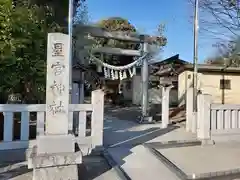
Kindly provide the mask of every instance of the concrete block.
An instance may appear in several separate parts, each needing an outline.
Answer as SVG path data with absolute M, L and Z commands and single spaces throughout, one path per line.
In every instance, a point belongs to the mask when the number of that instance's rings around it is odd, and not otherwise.
M 47 154 L 58 153 L 65 153 L 74 152 L 75 150 L 75 138 L 73 135 L 67 134 L 69 135 L 60 135 L 38 136 L 37 139 L 37 155 L 42 154 L 49 153 Z
M 78 174 L 78 170 L 77 165 L 67 165 L 65 166 L 58 166 L 54 167 L 38 168 L 33 170 L 33 180 L 77 180 L 79 179 Z

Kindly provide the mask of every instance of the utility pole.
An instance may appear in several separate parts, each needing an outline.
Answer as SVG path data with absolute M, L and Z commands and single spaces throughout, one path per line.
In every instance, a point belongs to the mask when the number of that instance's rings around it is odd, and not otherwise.
M 194 45 L 193 62 L 194 67 L 193 78 L 193 113 L 196 113 L 197 111 L 197 87 L 198 83 L 197 80 L 198 80 L 197 76 L 198 66 L 197 68 L 198 62 L 198 27 L 198 9 L 199 4 L 198 0 L 195 0 L 194 7 Z
M 69 43 L 69 67 L 70 65 L 69 70 L 69 97 L 70 95 L 69 99 L 70 103 L 69 101 L 70 105 L 72 101 L 72 52 L 73 54 L 72 41 L 73 41 L 72 39 L 73 35 L 72 37 L 73 29 L 72 31 L 73 23 L 73 0 L 69 0 L 69 4 L 68 19 L 68 27 Z

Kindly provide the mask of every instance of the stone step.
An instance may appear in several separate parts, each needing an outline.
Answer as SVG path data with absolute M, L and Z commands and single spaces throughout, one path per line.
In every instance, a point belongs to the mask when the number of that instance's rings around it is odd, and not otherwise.
M 157 149 L 174 148 L 181 147 L 198 146 L 202 144 L 203 143 L 199 140 L 172 140 L 174 141 L 158 142 L 154 142 L 144 143 L 144 147 L 148 148 Z

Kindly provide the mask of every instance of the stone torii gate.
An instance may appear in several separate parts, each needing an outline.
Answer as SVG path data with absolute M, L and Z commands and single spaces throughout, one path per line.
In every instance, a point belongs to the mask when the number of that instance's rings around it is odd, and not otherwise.
M 155 43 L 157 39 L 163 38 L 162 37 L 146 35 L 140 35 L 136 33 L 122 32 L 108 32 L 102 28 L 90 26 L 82 25 L 75 25 L 73 28 L 74 32 L 73 33 L 76 38 L 77 36 L 77 49 L 80 49 L 79 52 L 81 59 L 86 59 L 89 55 L 89 49 L 93 53 L 98 53 L 107 54 L 120 55 L 133 56 L 142 57 L 150 52 L 150 45 Z M 105 47 L 91 47 L 94 42 L 89 36 L 93 37 L 104 38 L 129 42 L 139 43 L 142 45 L 140 50 L 134 50 L 117 48 Z M 142 115 L 142 120 L 149 120 L 148 108 L 148 92 L 149 74 L 148 59 L 146 55 L 145 58 L 142 58 Z M 111 66 L 112 68 L 119 69 L 121 68 L 124 69 L 124 66 L 121 67 L 108 65 L 108 67 Z M 81 64 L 86 64 L 86 61 L 82 61 Z M 96 60 L 97 58 L 92 55 L 92 58 Z M 82 82 L 84 81 L 83 74 L 82 76 Z M 103 63 L 104 68 L 106 67 Z

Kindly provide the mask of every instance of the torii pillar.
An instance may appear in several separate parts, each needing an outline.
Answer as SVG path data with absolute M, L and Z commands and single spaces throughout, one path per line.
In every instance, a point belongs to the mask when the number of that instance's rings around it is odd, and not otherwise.
M 150 122 L 152 121 L 152 117 L 149 116 L 149 95 L 148 91 L 149 77 L 149 72 L 148 59 L 144 57 L 143 62 L 141 75 L 142 81 L 142 105 L 141 103 L 142 109 L 142 113 L 141 122 L 145 121 Z M 144 53 L 147 53 L 148 51 L 149 46 L 148 43 L 144 42 L 144 36 L 143 34 L 140 38 L 142 42 L 141 43 L 142 47 L 141 51 L 143 57 Z

